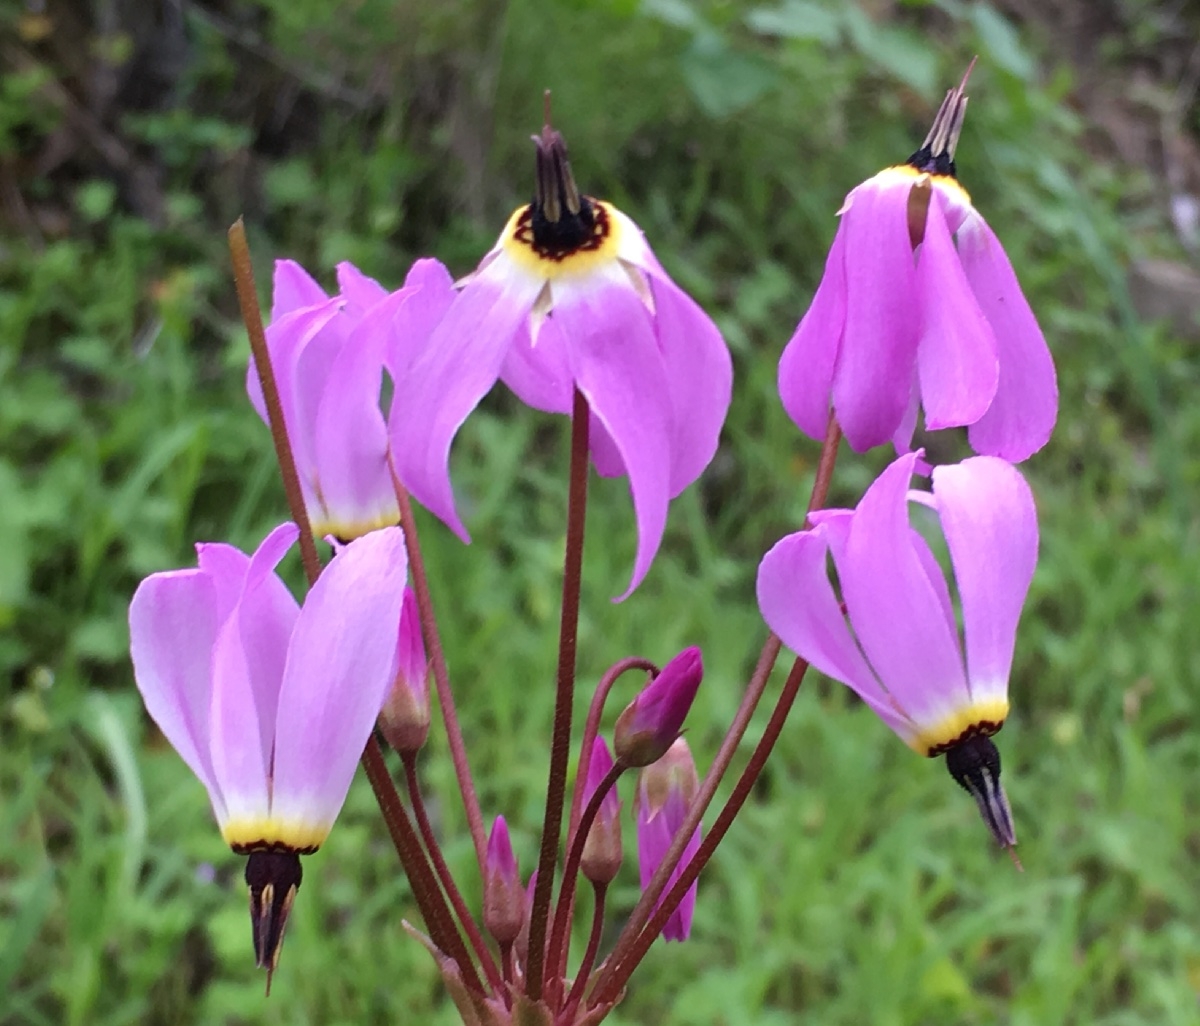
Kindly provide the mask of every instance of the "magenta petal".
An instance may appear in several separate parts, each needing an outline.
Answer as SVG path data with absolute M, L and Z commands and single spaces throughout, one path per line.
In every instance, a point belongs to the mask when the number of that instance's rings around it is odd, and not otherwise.
M 827 430 L 835 369 L 845 324 L 847 293 L 845 261 L 846 222 L 843 217 L 839 224 L 828 255 L 823 276 L 811 303 L 782 354 L 778 370 L 778 387 L 782 403 L 789 416 L 804 433 L 817 440 L 823 439 Z
M 297 262 L 290 260 L 277 260 L 274 269 L 272 291 L 273 295 L 270 322 L 274 323 L 281 317 L 298 309 L 324 303 L 329 297 L 316 281 Z
M 611 436 L 601 421 L 591 411 L 589 423 L 589 446 L 593 464 L 598 474 L 602 477 L 611 478 L 625 475 L 625 468 L 621 454 Z
M 881 682 L 902 709 L 918 724 L 945 714 L 946 707 L 967 699 L 968 691 L 957 635 L 947 624 L 939 594 L 931 586 L 923 562 L 913 546 L 909 524 L 907 490 L 917 456 L 909 453 L 893 462 L 869 488 L 853 515 L 843 558 L 836 561 L 850 620 L 863 650 Z
M 918 364 L 926 427 L 933 430 L 976 423 L 992 403 L 996 392 L 999 372 L 996 351 L 996 338 L 971 289 L 947 225 L 942 195 L 935 188 L 929 204 L 925 234 L 918 258 L 917 279 L 922 315 L 922 332 L 918 350 Z
M 852 635 L 830 581 L 828 571 L 829 533 L 847 528 L 850 515 L 847 511 L 823 511 L 822 522 L 812 529 L 786 536 L 768 551 L 760 563 L 757 580 L 757 594 L 760 611 L 767 625 L 788 647 L 822 673 L 850 687 L 895 731 L 908 738 L 905 720 L 876 679 Z M 841 526 L 831 521 L 836 517 Z
M 208 714 L 211 692 L 211 657 L 219 627 L 216 590 L 212 581 L 201 569 L 152 574 L 137 587 L 129 611 L 131 653 L 135 680 L 149 715 L 191 770 L 207 788 L 218 819 L 224 815 L 225 807 L 210 760 Z
M 403 376 L 428 347 L 434 331 L 454 301 L 457 293 L 448 270 L 436 259 L 426 258 L 414 262 L 406 277 L 403 291 L 410 296 L 399 310 L 390 327 L 388 348 L 385 354 L 386 366 L 394 381 Z
M 833 403 L 839 422 L 852 449 L 861 452 L 892 439 L 906 411 L 917 353 L 920 312 L 907 212 L 911 181 L 873 180 L 854 189 L 842 219 L 845 232 L 846 306 L 845 328 L 833 383 Z
M 547 317 L 538 331 L 536 343 L 532 342 L 529 324 L 522 325 L 516 333 L 501 370 L 501 378 L 523 403 L 544 412 L 570 415 L 573 403 L 574 384 L 566 341 L 554 317 Z
M 958 234 L 960 258 L 979 305 L 994 330 L 999 361 L 999 383 L 994 400 L 986 413 L 969 429 L 970 444 L 977 452 L 1000 457 L 1011 462 L 1020 462 L 1039 450 L 1048 440 L 1056 421 L 1058 394 L 1055 369 L 1048 346 L 1000 242 L 982 218 L 975 216 L 967 221 Z
M 654 322 L 660 348 L 666 365 L 673 411 L 670 494 L 676 497 L 699 476 L 713 459 L 731 399 L 732 363 L 728 347 L 716 325 L 694 300 L 664 275 L 649 275 L 655 306 Z
M 1030 489 L 1018 471 L 1002 459 L 984 456 L 969 459 L 957 465 L 935 468 L 933 475 L 934 494 L 951 557 L 962 605 L 967 662 L 972 697 L 977 701 L 1006 696 L 1017 625 L 1037 561 L 1038 535 L 1035 504 Z
M 465 541 L 469 538 L 456 510 L 448 467 L 451 444 L 460 426 L 496 380 L 518 328 L 527 317 L 540 284 L 535 280 L 514 276 L 506 281 L 479 276 L 457 296 L 432 336 L 423 356 L 396 380 L 389 429 L 392 451 L 399 476 L 412 495 Z
M 337 276 L 340 294 L 344 301 L 347 314 L 355 321 L 373 307 L 388 297 L 388 291 L 376 281 L 363 273 L 351 263 L 343 261 L 337 265 Z
M 407 570 L 403 531 L 391 526 L 354 540 L 333 559 L 309 593 L 298 618 L 288 653 L 277 716 L 272 814 L 285 824 L 327 829 L 343 803 L 359 759 L 397 671 L 398 634 Z
M 222 623 L 230 616 L 240 599 L 251 558 L 234 546 L 224 543 L 199 543 L 195 546 L 199 567 L 210 580 L 215 591 L 217 623 Z
M 593 291 L 580 291 L 569 301 L 558 301 L 553 314 L 569 343 L 575 380 L 597 418 L 603 423 L 619 451 L 628 475 L 638 527 L 638 546 L 631 583 L 621 598 L 625 598 L 637 587 L 649 569 L 664 532 L 669 501 L 670 451 L 670 396 L 665 366 L 652 330 L 648 311 L 632 289 L 610 283 Z

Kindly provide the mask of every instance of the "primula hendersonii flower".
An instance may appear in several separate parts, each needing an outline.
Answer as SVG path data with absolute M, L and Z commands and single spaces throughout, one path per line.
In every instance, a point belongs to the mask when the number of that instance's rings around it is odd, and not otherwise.
M 517 938 L 526 921 L 526 895 L 520 879 L 517 860 L 512 845 L 505 818 L 497 815 L 488 842 L 484 878 L 483 923 L 489 933 L 502 945 L 511 945 Z
M 703 678 L 702 650 L 692 645 L 675 656 L 620 714 L 614 728 L 614 748 L 619 759 L 628 767 L 646 766 L 663 756 L 678 736 Z
M 612 786 L 601 800 L 597 815 L 584 841 L 581 864 L 584 877 L 594 884 L 607 884 L 618 874 L 623 857 L 620 822 L 620 802 L 616 787 Z M 587 807 L 602 782 L 615 765 L 607 744 L 602 737 L 597 736 L 591 750 L 583 797 L 583 806 Z
M 640 535 L 629 592 L 645 577 L 663 535 L 669 501 L 695 480 L 712 459 L 731 397 L 731 355 L 714 323 L 666 274 L 633 221 L 610 204 L 581 194 L 575 186 L 562 137 L 547 126 L 534 140 L 537 146 L 537 188 L 534 202 L 515 211 L 496 244 L 470 276 L 412 371 L 397 383 L 391 425 L 392 447 L 400 478 L 417 499 L 465 540 L 467 535 L 456 508 L 447 465 L 453 438 L 468 415 L 499 377 L 526 404 L 549 413 L 571 414 L 576 387 L 589 402 L 591 455 L 600 475 L 628 475 Z
M 405 374 L 453 297 L 452 279 L 438 261 L 426 258 L 412 265 L 403 287 L 391 293 L 347 262 L 337 266 L 339 294 L 331 298 L 294 260 L 276 261 L 272 310 L 266 336 L 288 433 L 314 534 L 348 540 L 399 520 L 399 514 L 388 463 L 388 433 L 379 403 L 384 369 L 395 379 Z M 253 361 L 248 371 L 247 387 L 253 405 L 265 422 L 268 416 Z
M 428 685 L 429 667 L 422 635 L 418 606 L 415 593 L 411 587 L 405 587 L 398 637 L 396 676 L 379 717 L 380 730 L 390 745 L 401 754 L 416 753 L 425 743 L 431 723 Z
M 679 830 L 699 788 L 696 768 L 686 741 L 681 736 L 658 761 L 643 769 L 639 775 L 636 810 L 640 881 L 644 891 Z M 665 940 L 685 940 L 689 936 L 698 887 L 694 882 L 667 921 L 663 931 Z M 682 869 L 698 850 L 701 842 L 701 829 L 697 827 L 685 848 L 679 866 L 672 875 L 663 894 L 672 887 Z
M 1057 380 L 1050 352 L 1002 246 L 958 182 L 953 157 L 966 108 L 965 83 L 949 93 L 924 144 L 905 165 L 889 168 L 855 188 L 846 198 L 820 286 L 779 363 L 779 389 L 784 408 L 802 431 L 819 440 L 825 436 L 831 406 L 851 447 L 861 452 L 892 439 L 899 452 L 909 449 L 920 405 L 929 430 L 969 425 L 968 437 L 975 451 L 1018 462 L 1042 448 L 1057 418 Z
M 854 511 L 832 510 L 811 514 L 812 528 L 783 538 L 763 557 L 758 574 L 758 602 L 764 619 L 781 640 L 818 670 L 848 685 L 916 752 L 930 756 L 947 753 L 950 771 L 975 797 L 1001 845 L 1016 843 L 999 778 L 999 758 L 989 737 L 1001 728 L 1009 709 L 1007 693 L 1017 625 L 1037 560 L 1038 533 L 1033 495 L 1017 470 L 1000 458 L 981 456 L 932 470 L 933 493 L 908 491 L 920 452 L 900 456 L 872 484 Z M 960 638 L 947 581 L 927 542 L 909 524 L 909 501 L 930 507 L 937 514 L 947 546 L 960 601 L 963 630 Z M 836 597 L 826 564 L 831 554 L 846 611 Z
M 300 607 L 273 570 L 297 538 L 298 529 L 290 523 L 274 528 L 251 557 L 226 543 L 197 545 L 199 568 L 152 574 L 138 586 L 129 611 L 133 670 L 148 713 L 206 789 L 223 837 L 236 853 L 250 855 L 245 876 L 250 886 L 256 953 L 260 967 L 274 969 L 288 912 L 301 879 L 298 855 L 314 852 L 325 839 L 345 799 L 354 771 L 396 672 L 397 633 L 408 563 L 401 529 L 387 528 L 350 543 L 333 559 Z

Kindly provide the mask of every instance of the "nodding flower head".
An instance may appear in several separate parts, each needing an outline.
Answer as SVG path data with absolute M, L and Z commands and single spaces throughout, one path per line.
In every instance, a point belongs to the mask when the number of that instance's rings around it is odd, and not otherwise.
M 1057 380 L 1049 349 L 1002 246 L 959 183 L 954 157 L 967 106 L 966 77 L 958 88 L 950 90 L 923 144 L 905 164 L 889 167 L 851 191 L 839 212 L 840 220 L 818 291 L 781 357 L 778 379 L 783 406 L 802 431 L 818 439 L 824 437 L 831 408 L 852 448 L 859 452 L 891 440 L 901 453 L 909 448 L 921 408 L 927 430 L 966 426 L 974 450 L 1019 463 L 1048 441 L 1057 416 Z
M 700 648 L 693 646 L 679 652 L 635 698 L 618 717 L 614 732 L 614 748 L 618 759 L 627 767 L 641 767 L 657 761 L 665 754 L 678 736 L 703 678 L 703 663 Z
M 514 212 L 493 248 L 460 286 L 460 291 L 409 374 L 397 382 L 390 429 L 398 475 L 414 496 L 465 540 L 467 536 L 456 507 L 448 467 L 451 444 L 464 420 L 499 377 L 525 403 L 541 411 L 571 415 L 576 389 L 588 401 L 590 453 L 600 475 L 628 477 L 638 529 L 638 543 L 628 596 L 648 571 L 663 536 L 669 502 L 698 477 L 712 459 L 731 396 L 732 369 L 729 351 L 713 321 L 667 276 L 635 223 L 610 203 L 583 194 L 575 184 L 562 134 L 550 127 L 548 121 L 535 142 L 535 192 L 532 201 Z
M 1035 505 L 1028 486 L 1015 468 L 996 457 L 978 457 L 932 470 L 932 492 L 908 490 L 920 454 L 913 453 L 899 458 L 871 485 L 855 510 L 829 510 L 811 514 L 812 528 L 783 538 L 763 557 L 758 576 L 758 604 L 766 622 L 785 643 L 818 670 L 852 688 L 915 752 L 930 756 L 946 754 L 952 775 L 975 796 L 998 842 L 1008 847 L 1016 841 L 999 782 L 999 758 L 990 741 L 980 742 L 1001 729 L 1009 710 L 1008 685 L 1018 621 L 1036 564 L 1038 539 Z M 944 536 L 960 601 L 961 632 L 945 575 L 924 538 L 910 524 L 910 504 L 933 510 Z M 842 591 L 840 602 L 828 575 L 830 556 Z
M 397 637 L 407 566 L 402 530 L 393 527 L 371 533 L 342 548 L 299 607 L 274 569 L 298 536 L 298 529 L 290 522 L 274 529 L 251 556 L 223 543 L 197 546 L 199 568 L 152 574 L 140 584 L 131 602 L 129 617 L 134 675 L 148 713 L 206 789 L 222 835 L 234 851 L 247 856 L 257 964 L 274 970 L 287 916 L 301 878 L 298 856 L 316 851 L 330 831 L 396 672 Z

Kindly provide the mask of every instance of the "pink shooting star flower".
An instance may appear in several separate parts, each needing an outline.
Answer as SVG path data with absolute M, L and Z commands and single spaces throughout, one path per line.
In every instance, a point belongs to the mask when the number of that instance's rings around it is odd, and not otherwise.
M 659 760 L 644 768 L 639 775 L 636 810 L 640 879 L 643 890 L 647 887 L 680 829 L 699 788 L 697 771 L 687 742 L 680 736 Z M 663 930 L 664 939 L 682 941 L 689 937 L 697 893 L 697 883 L 693 883 L 680 904 L 669 917 Z M 695 854 L 701 843 L 701 831 L 698 826 L 686 845 L 679 865 L 668 881 L 664 893 L 673 886 L 682 868 Z
M 951 774 L 972 794 L 999 844 L 1009 848 L 1016 843 L 1008 804 L 999 780 L 999 756 L 989 737 L 1001 729 L 1009 710 L 1008 685 L 1018 621 L 1037 561 L 1038 533 L 1034 500 L 1017 469 L 999 458 L 982 456 L 932 470 L 933 493 L 907 490 L 921 452 L 900 456 L 872 484 L 854 511 L 832 510 L 811 514 L 813 528 L 785 537 L 768 552 L 760 564 L 757 587 L 760 610 L 767 624 L 787 645 L 819 671 L 849 686 L 914 750 L 929 757 L 945 753 Z M 960 601 L 963 628 L 961 638 L 947 581 L 927 542 L 909 524 L 909 502 L 925 505 L 936 513 L 946 542 Z M 845 606 L 836 597 L 826 565 L 831 554 Z
M 388 459 L 388 433 L 380 403 L 384 369 L 396 380 L 403 375 L 422 348 L 453 297 L 452 280 L 443 265 L 429 258 L 412 265 L 403 287 L 391 293 L 347 262 L 337 266 L 339 294 L 330 298 L 297 263 L 287 260 L 276 261 L 272 311 L 266 337 L 306 506 L 316 537 L 332 535 L 345 541 L 400 520 Z M 253 361 L 248 371 L 247 389 L 256 410 L 265 422 L 268 414 Z
M 131 654 L 136 682 L 151 717 L 205 787 L 223 837 L 236 853 L 246 855 L 257 965 L 272 974 L 277 964 L 287 917 L 301 881 L 300 855 L 314 852 L 323 843 L 345 799 L 356 767 L 396 673 L 397 635 L 408 562 L 400 528 L 387 528 L 350 543 L 335 557 L 299 607 L 274 568 L 297 538 L 298 528 L 288 522 L 272 531 L 251 557 L 226 544 L 197 545 L 199 568 L 152 574 L 139 585 L 130 605 Z
M 904 165 L 888 168 L 847 195 L 819 289 L 779 361 L 779 392 L 786 411 L 803 432 L 817 439 L 824 438 L 831 406 L 851 447 L 861 452 L 891 439 L 900 453 L 909 449 L 920 405 L 928 430 L 965 426 L 974 451 L 1019 463 L 1047 442 L 1057 416 L 1057 379 L 1049 349 L 1001 244 L 957 180 L 953 157 L 967 107 L 964 83 L 949 92 L 922 147 Z
M 635 223 L 611 204 L 579 193 L 573 178 L 563 137 L 547 125 L 536 142 L 537 187 L 534 201 L 514 212 L 495 246 L 471 274 L 419 360 L 397 385 L 391 423 L 392 447 L 400 478 L 414 496 L 465 540 L 469 540 L 456 508 L 447 466 L 452 442 L 464 420 L 499 377 L 527 404 L 542 411 L 570 415 L 576 388 L 590 405 L 590 445 L 593 462 L 601 476 L 628 476 L 640 536 L 628 595 L 646 575 L 664 532 L 669 501 L 696 479 L 712 459 L 730 401 L 732 374 L 730 354 L 717 328 L 694 301 L 667 276 Z

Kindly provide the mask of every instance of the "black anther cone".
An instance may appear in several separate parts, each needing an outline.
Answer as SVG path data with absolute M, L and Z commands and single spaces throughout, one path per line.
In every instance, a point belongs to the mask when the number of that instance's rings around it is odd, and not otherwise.
M 975 800 L 981 815 L 997 841 L 1003 847 L 1010 848 L 1017 844 L 1009 804 L 1000 781 L 1001 765 L 999 752 L 989 737 L 977 735 L 968 737 L 946 751 L 946 765 L 951 775 Z

